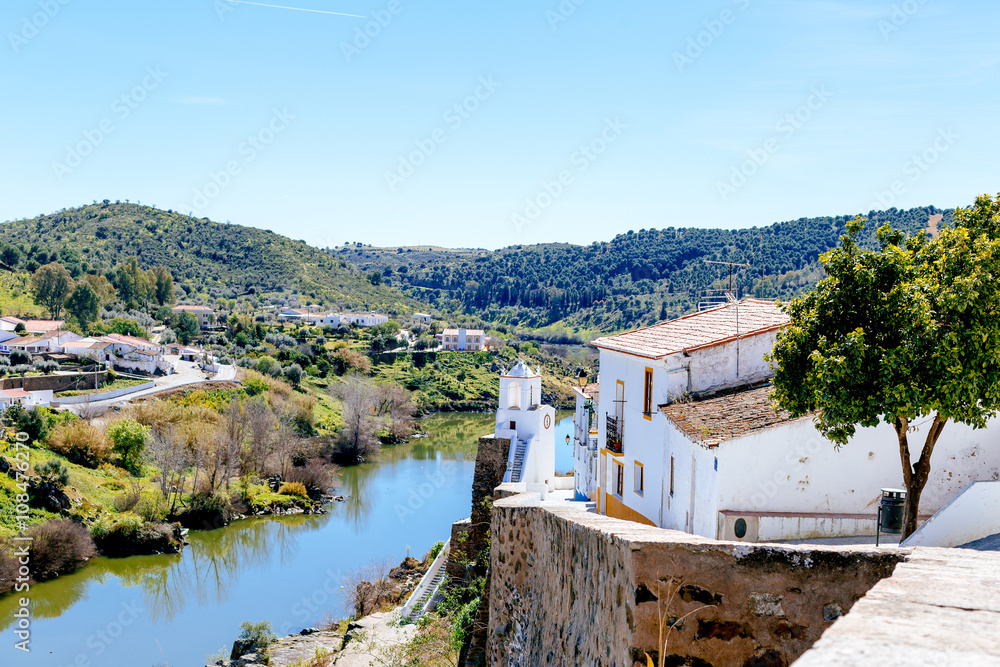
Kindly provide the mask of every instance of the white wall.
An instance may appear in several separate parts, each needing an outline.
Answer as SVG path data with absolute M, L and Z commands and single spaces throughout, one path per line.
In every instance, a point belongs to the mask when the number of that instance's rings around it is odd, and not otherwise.
M 719 510 L 762 512 L 807 512 L 837 514 L 874 514 L 883 488 L 903 487 L 902 470 L 894 429 L 889 425 L 860 429 L 847 445 L 838 450 L 816 430 L 810 418 L 803 418 L 732 441 L 722 443 L 716 450 L 720 467 L 717 481 Z M 978 431 L 952 422 L 945 426 L 931 459 L 932 473 L 921 496 L 920 511 L 923 515 L 934 513 L 974 480 L 1000 480 L 1000 425 L 993 419 L 987 428 Z M 930 419 L 925 419 L 909 437 L 912 455 L 918 458 Z
M 1000 533 L 1000 481 L 979 481 L 968 486 L 964 491 L 947 503 L 922 525 L 899 546 L 905 547 L 927 546 L 936 547 L 957 547 L 979 539 Z
M 768 363 L 763 360 L 763 356 L 771 351 L 776 340 L 777 330 L 754 336 L 695 351 L 690 355 L 690 369 L 691 375 L 690 390 L 695 393 L 710 391 L 753 383 L 765 380 L 773 375 Z

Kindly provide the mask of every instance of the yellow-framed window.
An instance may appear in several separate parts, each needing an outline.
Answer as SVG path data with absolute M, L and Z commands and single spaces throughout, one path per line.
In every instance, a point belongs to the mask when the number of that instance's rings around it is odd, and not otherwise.
M 642 496 L 644 493 L 644 468 L 643 464 L 637 461 L 634 461 L 634 481 L 633 479 L 634 492 L 638 495 Z

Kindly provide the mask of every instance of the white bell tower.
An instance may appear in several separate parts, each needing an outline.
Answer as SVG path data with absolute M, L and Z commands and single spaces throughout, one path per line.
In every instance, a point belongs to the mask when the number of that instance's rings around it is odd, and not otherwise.
M 499 398 L 495 426 L 495 437 L 510 438 L 511 446 L 507 473 L 513 473 L 512 481 L 535 485 L 544 484 L 551 490 L 555 473 L 555 411 L 551 406 L 541 405 L 541 368 L 533 370 L 520 358 L 512 369 L 501 373 L 499 381 Z

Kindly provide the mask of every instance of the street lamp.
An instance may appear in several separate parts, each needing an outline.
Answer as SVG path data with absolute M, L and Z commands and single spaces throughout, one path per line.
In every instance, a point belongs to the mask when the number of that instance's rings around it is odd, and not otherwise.
M 585 369 L 581 368 L 578 373 L 577 380 L 581 390 L 587 386 L 588 382 L 588 375 Z
M 565 437 L 566 445 L 569 446 L 570 444 L 571 438 L 569 434 L 568 433 Z

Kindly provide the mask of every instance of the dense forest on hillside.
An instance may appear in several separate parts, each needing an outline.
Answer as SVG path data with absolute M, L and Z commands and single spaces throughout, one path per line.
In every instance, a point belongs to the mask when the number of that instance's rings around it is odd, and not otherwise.
M 393 287 L 373 284 L 351 264 L 300 241 L 295 241 L 266 230 L 216 222 L 132 203 L 106 201 L 30 219 L 0 224 L 0 248 L 17 265 L 9 268 L 31 271 L 51 261 L 59 261 L 76 277 L 83 273 L 105 273 L 129 257 L 137 257 L 142 269 L 163 265 L 170 271 L 177 285 L 190 295 L 232 298 L 241 294 L 280 295 L 290 302 L 313 303 L 347 307 L 409 312 L 414 305 Z
M 644 229 L 586 246 L 555 244 L 510 247 L 492 252 L 481 250 L 454 251 L 431 248 L 374 248 L 348 244 L 336 253 L 369 273 L 372 282 L 388 282 L 457 315 L 462 313 L 526 328 L 547 328 L 552 338 L 571 337 L 640 326 L 689 312 L 728 286 L 729 268 L 705 260 L 750 264 L 734 274 L 740 295 L 788 299 L 811 286 L 823 276 L 818 256 L 835 246 L 851 216 L 806 218 L 767 226 L 735 230 L 687 228 Z M 951 212 L 932 207 L 869 213 L 863 240 L 874 243 L 874 231 L 886 222 L 910 234 L 926 230 L 931 220 L 943 226 L 951 221 Z

